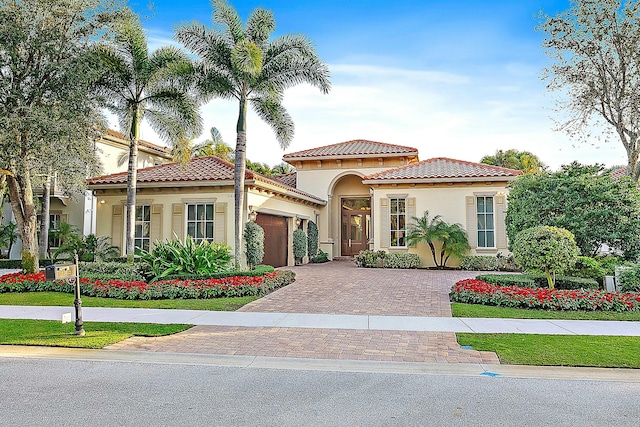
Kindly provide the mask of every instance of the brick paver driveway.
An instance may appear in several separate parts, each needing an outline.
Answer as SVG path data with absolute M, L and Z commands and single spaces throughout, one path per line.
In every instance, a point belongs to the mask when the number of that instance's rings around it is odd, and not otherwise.
M 401 331 L 351 330 L 297 328 L 197 326 L 187 331 L 167 337 L 151 338 L 134 337 L 108 347 L 114 349 L 188 353 L 334 359 L 458 363 L 500 363 L 495 353 L 460 349 L 454 333 Z M 334 261 L 326 264 L 308 265 L 292 268 L 296 273 L 296 282 L 242 308 L 246 312 L 276 312 L 451 317 L 448 294 L 450 287 L 458 280 L 475 276 L 471 272 L 449 271 L 371 269 L 356 268 L 350 261 Z

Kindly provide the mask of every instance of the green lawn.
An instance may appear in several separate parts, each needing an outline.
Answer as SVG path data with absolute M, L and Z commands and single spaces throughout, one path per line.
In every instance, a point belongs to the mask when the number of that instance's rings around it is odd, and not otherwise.
M 134 323 L 123 323 L 89 322 L 84 324 L 86 335 L 82 337 L 74 335 L 75 327 L 73 322 L 64 324 L 57 321 L 31 320 L 0 319 L 0 344 L 27 345 L 86 348 L 98 349 L 134 336 L 159 336 L 168 335 L 183 331 L 191 327 L 193 325 L 177 324 L 173 325 Z
M 82 296 L 82 307 L 103 307 L 136 308 L 175 309 L 205 310 L 216 311 L 234 311 L 260 297 L 254 296 L 231 298 L 197 299 L 185 300 L 181 299 L 169 300 L 122 300 L 111 298 L 105 298 Z M 72 307 L 74 298 L 73 294 L 54 292 L 27 292 L 23 293 L 8 293 L 0 294 L 0 305 L 48 306 L 68 306 Z
M 501 363 L 508 364 L 546 366 L 580 366 L 597 367 L 640 368 L 640 337 L 579 336 L 571 335 L 540 335 L 518 334 L 489 334 L 457 333 L 458 343 L 465 346 L 472 346 L 474 350 L 497 352 Z
M 506 318 L 533 319 L 562 319 L 585 320 L 608 320 L 631 321 L 640 321 L 640 312 L 626 312 L 622 313 L 597 311 L 590 312 L 580 311 L 551 311 L 532 309 L 511 308 L 491 306 L 477 304 L 451 303 L 452 312 L 454 317 Z

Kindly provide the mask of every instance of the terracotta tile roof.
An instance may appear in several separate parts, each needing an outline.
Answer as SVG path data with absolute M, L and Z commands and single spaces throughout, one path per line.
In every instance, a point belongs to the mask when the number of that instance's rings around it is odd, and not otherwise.
M 287 174 L 282 175 L 272 176 L 271 178 L 283 184 L 296 188 L 297 186 L 297 172 L 294 171 Z
M 441 181 L 467 179 L 511 179 L 523 173 L 522 171 L 482 164 L 447 158 L 433 158 L 427 160 L 365 176 L 362 182 L 373 181 L 392 181 L 396 180 L 419 181 Z
M 344 142 L 325 146 L 302 151 L 286 154 L 282 158 L 287 161 L 296 160 L 307 160 L 317 158 L 321 159 L 330 158 L 361 157 L 369 157 L 380 156 L 385 157 L 401 155 L 414 156 L 418 156 L 418 150 L 414 148 L 366 140 L 352 140 Z
M 158 187 L 162 187 L 162 184 L 195 182 L 199 183 L 229 181 L 232 185 L 234 178 L 234 165 L 215 156 L 192 158 L 186 166 L 175 162 L 141 169 L 137 170 L 137 184 L 154 184 Z M 324 200 L 276 180 L 246 169 L 245 176 L 246 181 L 254 181 L 257 185 L 264 184 L 281 189 L 283 193 L 312 201 L 321 204 L 326 204 Z M 91 187 L 107 188 L 111 186 L 118 187 L 126 186 L 127 180 L 127 171 L 114 174 L 96 177 L 87 179 L 87 184 Z
M 168 147 L 157 145 L 147 141 L 143 140 L 139 140 L 139 147 L 146 148 L 149 150 L 160 153 L 164 155 L 171 155 L 171 151 Z M 117 139 L 121 140 L 128 145 L 128 137 L 120 132 L 116 131 L 117 130 L 108 129 L 106 133 L 107 135 Z
M 627 168 L 625 167 L 620 167 L 620 168 L 613 170 L 610 174 L 611 178 L 618 180 L 627 175 Z

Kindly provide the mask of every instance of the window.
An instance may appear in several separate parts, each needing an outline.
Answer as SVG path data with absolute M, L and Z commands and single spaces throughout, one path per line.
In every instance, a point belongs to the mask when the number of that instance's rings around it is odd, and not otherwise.
M 135 213 L 135 221 L 134 244 L 135 247 L 149 252 L 150 244 L 150 206 L 137 206 Z
M 54 237 L 59 229 L 61 221 L 61 214 L 55 213 L 57 214 L 50 214 L 49 225 L 49 248 L 58 248 L 60 245 L 60 241 L 59 237 Z
M 406 200 L 403 198 L 390 198 L 390 219 L 391 247 L 402 247 L 406 246 L 405 238 L 406 236 Z
M 197 243 L 203 240 L 213 241 L 214 237 L 214 204 L 201 204 L 187 204 L 187 235 L 192 236 Z
M 495 248 L 495 236 L 494 215 L 493 196 L 479 196 L 476 200 L 477 224 L 478 246 L 480 248 Z

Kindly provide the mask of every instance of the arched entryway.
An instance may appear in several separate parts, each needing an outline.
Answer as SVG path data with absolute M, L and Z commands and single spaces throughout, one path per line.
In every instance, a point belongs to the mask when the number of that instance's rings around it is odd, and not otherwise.
M 371 196 L 369 187 L 362 184 L 362 178 L 359 174 L 347 172 L 334 180 L 332 187 L 332 193 L 330 199 L 330 213 L 331 233 L 338 256 L 352 256 L 363 250 L 368 249 L 372 236 Z

